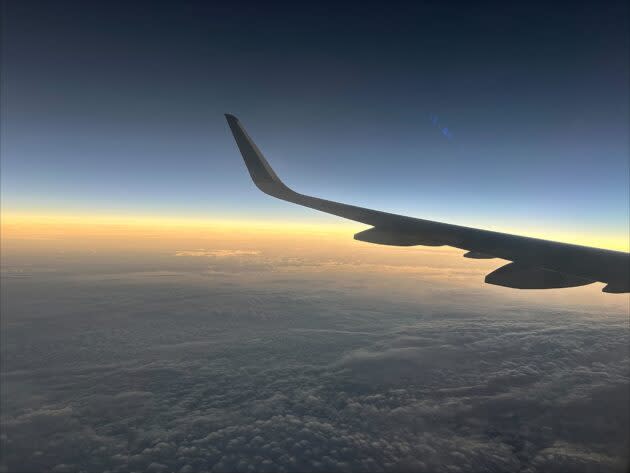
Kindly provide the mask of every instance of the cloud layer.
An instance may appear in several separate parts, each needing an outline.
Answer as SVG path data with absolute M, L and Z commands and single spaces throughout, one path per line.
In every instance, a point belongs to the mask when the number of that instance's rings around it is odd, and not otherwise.
M 7 278 L 2 284 L 2 471 L 8 471 L 441 471 L 625 471 L 628 464 L 630 377 L 629 335 L 626 315 L 521 303 L 521 299 L 476 299 L 473 292 L 434 297 L 443 290 L 433 286 L 422 288 L 423 300 L 393 296 L 387 285 L 375 283 L 375 275 L 355 270 L 339 275 L 324 260 L 320 266 L 242 253 L 226 258 L 214 253 L 211 272 L 195 264 L 185 271 L 178 260 L 160 269 L 138 268 L 128 271 L 58 273 L 33 270 L 31 278 Z M 466 308 L 460 307 L 459 299 L 475 301 Z

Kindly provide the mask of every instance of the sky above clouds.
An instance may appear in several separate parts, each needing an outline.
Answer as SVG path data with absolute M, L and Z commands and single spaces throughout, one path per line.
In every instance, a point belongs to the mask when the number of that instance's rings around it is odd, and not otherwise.
M 26 1 L 6 2 L 3 13 L 2 202 L 4 212 L 40 215 L 115 215 L 275 221 L 334 222 L 333 218 L 298 209 L 261 196 L 248 180 L 222 114 L 237 114 L 286 181 L 298 190 L 397 213 L 627 250 L 628 212 L 628 14 L 626 2 L 575 2 L 570 6 L 545 2 L 484 2 L 477 4 L 442 2 L 359 2 L 297 4 L 244 2 L 76 2 Z

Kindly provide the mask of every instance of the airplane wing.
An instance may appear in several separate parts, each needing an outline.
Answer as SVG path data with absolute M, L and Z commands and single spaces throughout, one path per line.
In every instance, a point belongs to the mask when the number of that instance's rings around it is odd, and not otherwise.
M 604 292 L 613 293 L 630 292 L 630 254 L 626 253 L 502 233 L 403 216 L 322 199 L 297 193 L 288 187 L 280 180 L 236 117 L 226 114 L 227 120 L 254 184 L 263 192 L 283 200 L 372 226 L 372 227 L 353 236 L 357 240 L 380 244 L 399 246 L 427 245 L 432 246 L 449 246 L 466 250 L 464 257 L 476 259 L 497 258 L 511 261 L 485 276 L 486 283 L 513 288 L 526 289 L 540 289 L 574 287 L 599 282 L 605 283 Z

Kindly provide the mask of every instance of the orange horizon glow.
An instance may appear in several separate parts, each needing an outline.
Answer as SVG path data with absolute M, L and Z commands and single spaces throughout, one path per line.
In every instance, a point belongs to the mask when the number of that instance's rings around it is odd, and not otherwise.
M 3 213 L 0 228 L 3 271 L 22 270 L 22 261 L 42 261 L 63 266 L 64 256 L 77 255 L 89 264 L 118 263 L 143 255 L 153 260 L 164 262 L 164 258 L 178 258 L 177 267 L 186 268 L 197 258 L 201 266 L 214 266 L 218 260 L 235 264 L 264 263 L 272 275 L 284 274 L 294 278 L 310 278 L 313 274 L 326 273 L 326 279 L 340 281 L 366 277 L 374 291 L 397 291 L 414 301 L 423 294 L 430 298 L 433 290 L 481 291 L 485 294 L 503 298 L 510 303 L 554 303 L 563 305 L 597 304 L 621 311 L 627 310 L 626 299 L 601 293 L 602 283 L 566 290 L 541 290 L 525 292 L 485 285 L 484 276 L 504 263 L 501 259 L 473 260 L 462 258 L 463 250 L 447 247 L 396 247 L 371 244 L 354 240 L 352 235 L 368 227 L 357 223 L 341 221 L 335 224 L 214 220 L 210 219 L 138 217 L 107 215 L 83 216 L 79 215 Z M 238 272 L 238 281 L 255 285 L 261 279 L 260 272 Z M 598 239 L 590 242 L 622 250 L 621 241 Z M 588 244 L 590 240 L 582 239 L 576 243 Z
M 197 239 L 211 236 L 238 239 L 254 238 L 258 235 L 281 240 L 293 236 L 298 236 L 306 240 L 312 239 L 341 240 L 352 241 L 353 234 L 370 226 L 343 220 L 333 223 L 315 223 L 251 220 L 236 220 L 205 218 L 115 215 L 55 214 L 51 213 L 3 212 L 0 221 L 0 238 L 4 241 L 87 239 L 93 243 L 103 239 L 122 241 L 129 239 L 171 240 L 176 239 Z M 550 230 L 525 226 L 521 229 L 492 228 L 492 230 L 562 242 L 626 252 L 630 251 L 630 239 L 628 235 L 592 232 L 577 234 L 563 230 Z

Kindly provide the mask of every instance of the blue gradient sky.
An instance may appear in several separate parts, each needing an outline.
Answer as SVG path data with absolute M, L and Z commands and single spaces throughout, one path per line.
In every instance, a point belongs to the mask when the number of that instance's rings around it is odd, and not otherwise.
M 330 217 L 265 197 L 252 186 L 222 115 L 226 112 L 238 115 L 282 178 L 290 185 L 303 192 L 393 212 L 480 227 L 528 231 L 553 227 L 570 235 L 593 231 L 627 237 L 629 221 L 628 8 L 626 2 L 554 2 L 485 2 L 462 6 L 454 2 L 370 3 L 336 5 L 329 3 L 284 5 L 240 2 L 26 2 L 6 1 L 3 14 L 2 163 L 2 207 L 11 212 L 148 215 L 291 221 L 335 221 Z M 433 113 L 454 134 L 448 140 L 429 119 Z

